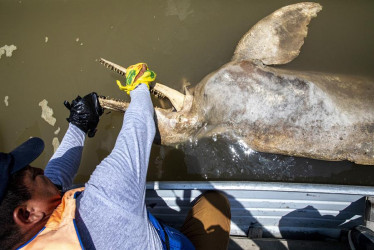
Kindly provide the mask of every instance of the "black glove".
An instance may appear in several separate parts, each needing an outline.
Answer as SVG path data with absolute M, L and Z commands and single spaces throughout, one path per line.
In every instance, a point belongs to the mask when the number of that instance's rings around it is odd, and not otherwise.
M 67 119 L 68 122 L 73 124 L 79 128 L 84 132 L 88 134 L 89 137 L 93 137 L 96 132 L 96 128 L 99 121 L 99 117 L 103 114 L 103 109 L 100 104 L 98 99 L 98 95 L 94 92 L 92 92 L 82 98 L 79 96 L 74 100 L 70 103 L 64 100 L 64 104 L 70 111 L 70 115 Z

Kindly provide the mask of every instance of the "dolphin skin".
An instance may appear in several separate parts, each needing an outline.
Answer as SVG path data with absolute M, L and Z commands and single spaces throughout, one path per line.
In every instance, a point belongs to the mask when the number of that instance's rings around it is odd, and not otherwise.
M 262 152 L 304 157 L 331 161 L 348 160 L 359 164 L 374 165 L 374 82 L 364 78 L 313 72 L 305 72 L 281 69 L 273 66 L 288 63 L 298 56 L 308 31 L 308 24 L 323 7 L 317 3 L 306 2 L 291 5 L 281 8 L 260 21 L 247 32 L 238 44 L 232 60 L 207 76 L 192 89 L 185 89 L 185 95 L 156 82 L 151 92 L 168 98 L 175 109 L 155 108 L 157 127 L 162 145 L 174 145 L 193 139 L 219 135 L 223 135 L 242 140 L 252 149 Z M 102 107 L 125 111 L 128 104 L 121 101 L 101 99 Z M 102 58 L 101 63 L 123 75 L 126 69 Z

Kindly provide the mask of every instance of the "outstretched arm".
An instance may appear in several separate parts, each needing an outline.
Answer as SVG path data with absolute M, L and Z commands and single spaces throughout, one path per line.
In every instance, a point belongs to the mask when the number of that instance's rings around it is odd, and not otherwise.
M 117 139 L 115 146 L 110 155 L 99 164 L 87 184 L 84 196 L 89 196 L 92 192 L 96 197 L 98 194 L 105 196 L 114 203 L 127 209 L 132 206 L 143 213 L 144 204 L 145 184 L 151 147 L 155 134 L 154 109 L 151 101 L 148 84 L 149 82 L 154 80 L 156 75 L 153 71 L 148 70 L 147 64 L 139 63 L 128 68 L 126 74 L 126 86 L 122 86 L 119 82 L 119 88 L 131 94 L 131 102 L 124 116 L 123 125 Z
M 60 145 L 48 163 L 45 169 L 45 175 L 56 185 L 61 187 L 63 191 L 67 190 L 71 187 L 73 180 L 78 170 L 80 163 L 84 144 L 85 138 L 85 133 L 81 129 L 70 123 L 68 129 Z
M 109 156 L 98 165 L 88 181 L 84 195 L 88 199 L 104 198 L 127 210 L 131 207 L 141 208 L 143 199 L 150 152 L 155 133 L 154 111 L 148 88 L 141 83 L 135 90 L 131 91 L 131 102 L 124 116 L 123 125 L 116 141 L 114 148 Z M 86 199 L 82 198 L 81 204 Z
M 111 154 L 98 165 L 86 185 L 85 191 L 78 198 L 76 220 L 78 229 L 81 233 L 82 241 L 90 246 L 94 246 L 98 249 L 107 247 L 110 241 L 111 248 L 134 249 L 157 249 L 162 247 L 160 240 L 155 229 L 148 220 L 145 204 L 146 177 L 151 147 L 156 132 L 154 117 L 154 111 L 150 96 L 149 90 L 145 84 L 141 84 L 130 92 L 131 102 L 124 116 L 123 125 Z M 101 216 L 99 221 L 96 217 Z M 108 222 L 103 225 L 103 221 Z
M 63 191 L 65 191 L 70 188 L 74 178 L 78 170 L 80 164 L 85 137 L 86 132 L 89 137 L 93 137 L 96 131 L 96 127 L 103 112 L 98 100 L 98 97 L 96 93 L 90 93 L 82 98 L 79 96 L 70 103 L 65 101 L 65 105 L 70 111 L 70 115 L 68 119 L 69 123 L 69 127 L 58 149 L 48 163 L 45 170 L 45 174 L 55 185 L 60 186 Z

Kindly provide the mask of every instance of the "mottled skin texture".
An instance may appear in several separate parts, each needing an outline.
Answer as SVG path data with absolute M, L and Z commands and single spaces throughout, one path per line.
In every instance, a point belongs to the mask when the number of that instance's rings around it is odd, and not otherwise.
M 327 160 L 348 160 L 360 164 L 374 165 L 374 82 L 367 79 L 333 75 L 314 72 L 303 72 L 280 69 L 266 65 L 282 64 L 290 61 L 297 56 L 307 34 L 307 25 L 322 7 L 315 3 L 299 3 L 279 9 L 256 24 L 239 42 L 232 61 L 204 78 L 185 98 L 182 110 L 178 112 L 156 108 L 156 116 L 160 142 L 165 145 L 170 145 L 213 135 L 222 134 L 243 140 L 252 148 L 258 151 Z
M 231 134 L 240 137 L 252 148 L 258 151 L 306 157 L 327 160 L 348 160 L 363 164 L 374 164 L 374 110 L 369 107 L 374 107 L 374 92 L 373 83 L 364 79 L 334 76 L 318 73 L 309 73 L 283 70 L 257 65 L 249 61 L 242 61 L 227 64 L 213 74 L 205 78 L 197 87 L 195 91 L 193 110 L 197 110 L 200 123 L 212 128 L 204 136 L 219 133 Z

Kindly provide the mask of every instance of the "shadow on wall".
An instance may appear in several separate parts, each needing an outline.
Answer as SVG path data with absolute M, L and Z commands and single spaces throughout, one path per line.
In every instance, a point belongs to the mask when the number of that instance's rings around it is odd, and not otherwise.
M 330 214 L 322 215 L 320 211 L 311 205 L 309 205 L 303 208 L 295 210 L 282 217 L 279 223 L 279 229 L 282 237 L 287 239 L 308 240 L 319 240 L 344 239 L 348 230 L 354 228 L 355 226 L 364 224 L 364 217 L 357 215 L 359 214 L 363 215 L 365 207 L 365 197 L 360 198 L 342 210 L 335 216 Z M 330 213 L 327 209 L 323 212 Z
M 344 239 L 346 230 L 353 228 L 355 226 L 363 224 L 363 218 L 365 198 L 363 197 L 351 202 L 342 201 L 340 202 L 322 202 L 317 205 L 315 201 L 306 199 L 297 203 L 305 205 L 305 207 L 293 209 L 293 206 L 302 206 L 295 204 L 287 204 L 287 200 L 280 201 L 277 208 L 269 208 L 265 197 L 261 199 L 263 210 L 255 205 L 251 206 L 243 202 L 249 201 L 255 203 L 255 201 L 262 192 L 256 194 L 238 198 L 228 193 L 229 191 L 224 193 L 229 200 L 231 207 L 231 232 L 235 231 L 241 235 L 250 235 L 250 238 L 283 238 L 289 240 L 335 240 Z M 179 229 L 183 223 L 187 213 L 199 194 L 207 190 L 186 190 L 147 190 L 147 206 L 150 212 L 166 224 Z M 287 241 L 287 247 L 281 242 L 275 241 L 272 245 L 272 249 L 301 249 L 299 244 L 294 245 L 292 241 Z M 232 241 L 230 243 L 230 249 L 241 249 L 241 246 Z M 263 242 L 254 240 L 254 242 L 260 250 L 264 248 Z M 165 202 L 165 192 L 170 192 Z M 219 233 L 220 228 L 216 228 L 213 232 Z M 282 192 L 287 196 L 292 196 L 291 193 Z M 271 214 L 265 215 L 272 210 L 275 214 Z M 210 189 L 215 189 L 212 185 Z M 277 212 L 279 216 L 274 216 Z M 286 212 L 292 210 L 292 212 Z
M 197 191 L 202 194 L 207 190 L 191 190 L 187 189 L 183 191 L 183 197 L 178 197 L 176 194 L 175 207 L 170 205 L 170 201 L 166 202 L 155 190 L 147 190 L 147 197 L 146 201 L 151 201 L 146 204 L 149 211 L 156 216 L 159 220 L 167 225 L 180 229 L 183 224 L 190 209 L 199 197 L 199 196 L 195 198 L 193 194 Z M 247 229 L 243 229 L 243 234 L 247 234 L 249 230 L 249 227 L 254 228 L 262 228 L 262 226 L 252 214 L 247 210 L 232 196 L 224 192 L 221 192 L 227 197 L 230 203 L 231 207 L 235 207 L 235 211 L 240 211 L 240 217 L 236 216 L 232 218 L 232 225 L 236 225 L 240 228 L 243 228 L 241 217 L 246 217 L 248 224 Z M 215 235 L 211 237 L 222 237 L 222 233 L 223 229 L 218 224 L 215 228 L 211 228 L 208 234 Z M 230 249 L 241 249 L 241 247 L 234 242 L 230 240 Z M 274 245 L 280 250 L 287 249 L 282 243 L 278 242 Z M 207 200 L 219 210 L 220 210 L 220 206 L 215 204 L 215 201 Z M 272 236 L 269 232 L 267 236 L 271 237 Z M 200 221 L 201 227 L 204 226 Z M 226 212 L 220 211 L 224 214 Z

